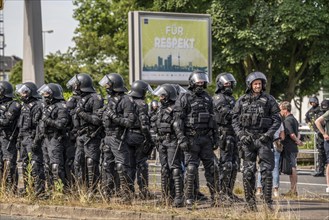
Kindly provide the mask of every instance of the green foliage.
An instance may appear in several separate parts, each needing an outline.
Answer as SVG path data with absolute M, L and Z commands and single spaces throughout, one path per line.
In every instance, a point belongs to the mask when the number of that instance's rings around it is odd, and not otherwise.
M 213 94 L 215 77 L 222 72 L 232 72 L 238 82 L 234 95 L 239 96 L 245 91 L 245 77 L 252 71 L 263 71 L 268 79 L 267 90 L 278 99 L 292 100 L 292 98 L 316 93 L 320 87 L 328 88 L 329 76 L 329 42 L 326 38 L 329 34 L 329 7 L 327 1 L 323 0 L 310 1 L 278 0 L 271 0 L 267 1 L 257 0 L 253 1 L 241 0 L 232 1 L 228 0 L 213 1 L 209 0 L 154 0 L 150 1 L 134 0 L 97 0 L 74 0 L 75 9 L 73 17 L 79 22 L 75 32 L 74 40 L 77 45 L 64 54 L 58 53 L 48 55 L 45 60 L 45 82 L 56 82 L 61 84 L 64 89 L 67 81 L 75 74 L 81 72 L 89 73 L 97 83 L 104 75 L 113 72 L 120 73 L 128 83 L 129 60 L 128 55 L 128 12 L 137 10 L 142 11 L 157 11 L 191 13 L 209 13 L 212 17 L 213 84 L 209 85 L 208 91 Z M 13 68 L 10 79 L 11 83 L 16 84 L 21 83 L 22 63 L 20 62 Z M 99 86 L 95 82 L 95 87 Z M 104 90 L 99 90 L 104 94 Z

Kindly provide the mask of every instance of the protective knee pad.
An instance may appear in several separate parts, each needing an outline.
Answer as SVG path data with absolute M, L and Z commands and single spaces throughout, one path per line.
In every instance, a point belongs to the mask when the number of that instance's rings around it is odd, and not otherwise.
M 59 175 L 59 164 L 52 164 L 51 169 L 52 173 L 54 177 L 54 178 L 58 179 Z
M 191 174 L 195 175 L 197 171 L 197 166 L 193 164 L 189 164 L 187 167 L 186 171 L 188 176 L 190 174 Z
M 173 175 L 173 178 L 181 178 L 182 172 L 180 169 L 173 169 L 173 173 L 172 171 Z

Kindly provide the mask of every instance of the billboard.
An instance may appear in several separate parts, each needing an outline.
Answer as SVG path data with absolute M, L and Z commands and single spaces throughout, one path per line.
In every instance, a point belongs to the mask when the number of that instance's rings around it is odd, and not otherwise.
M 139 79 L 144 80 L 152 84 L 173 83 L 177 83 L 184 85 L 188 85 L 188 76 L 195 70 L 202 70 L 208 73 L 211 80 L 211 24 L 210 15 L 197 14 L 164 13 L 150 12 L 129 12 L 129 19 L 130 77 L 130 83 Z

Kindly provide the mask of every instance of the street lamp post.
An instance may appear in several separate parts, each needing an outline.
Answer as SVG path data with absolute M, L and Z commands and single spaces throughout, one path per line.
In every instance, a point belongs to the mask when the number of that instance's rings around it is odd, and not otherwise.
M 53 30 L 44 30 L 42 31 L 43 35 L 43 53 L 45 57 L 46 49 L 46 33 L 49 34 L 53 33 L 55 31 Z

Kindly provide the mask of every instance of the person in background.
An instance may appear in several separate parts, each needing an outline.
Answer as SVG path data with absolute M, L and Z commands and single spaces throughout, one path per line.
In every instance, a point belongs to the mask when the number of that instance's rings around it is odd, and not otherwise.
M 315 123 L 317 127 L 323 136 L 324 138 L 324 147 L 326 158 L 326 179 L 327 185 L 326 192 L 329 193 L 329 110 L 327 111 L 315 121 Z
M 297 162 L 298 146 L 302 146 L 303 142 L 299 139 L 298 130 L 299 124 L 298 122 L 291 112 L 291 104 L 287 101 L 285 101 L 280 104 L 280 113 L 284 120 L 285 133 L 286 137 L 285 138 L 282 142 L 284 150 L 288 154 L 290 159 L 290 163 L 292 167 L 292 173 L 290 176 L 291 189 L 286 193 L 281 194 L 284 196 L 296 196 L 298 195 L 297 190 Z

